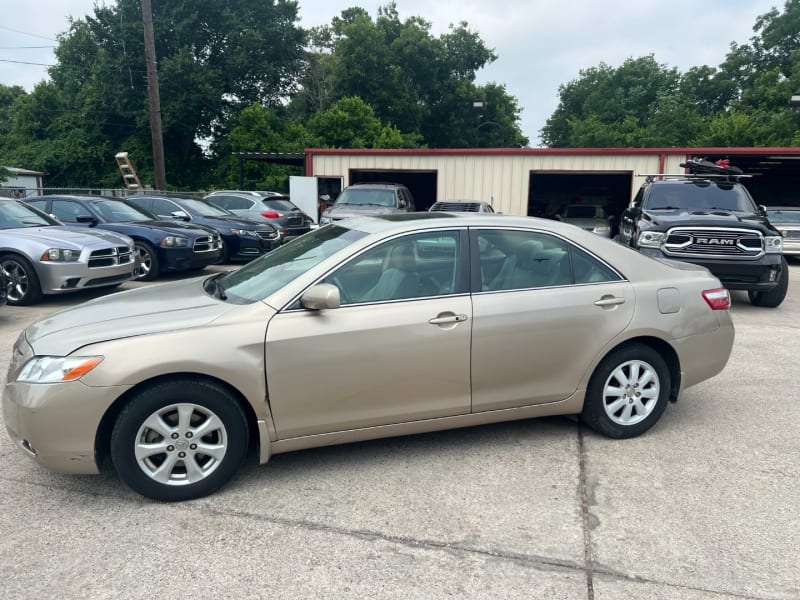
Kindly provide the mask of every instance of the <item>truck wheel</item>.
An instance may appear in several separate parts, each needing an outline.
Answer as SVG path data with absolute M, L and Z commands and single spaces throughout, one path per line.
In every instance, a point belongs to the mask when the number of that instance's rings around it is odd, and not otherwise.
M 783 301 L 787 293 L 789 280 L 789 270 L 787 261 L 784 256 L 781 263 L 781 272 L 778 284 L 771 291 L 749 291 L 748 294 L 750 300 L 753 305 L 773 308 L 779 306 Z

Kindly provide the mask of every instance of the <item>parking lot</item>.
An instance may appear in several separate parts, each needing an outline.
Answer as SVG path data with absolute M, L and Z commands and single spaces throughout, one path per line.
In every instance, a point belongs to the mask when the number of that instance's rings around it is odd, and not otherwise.
M 266 466 L 257 466 L 254 457 L 222 491 L 201 500 L 169 505 L 146 500 L 125 489 L 111 469 L 97 478 L 49 474 L 14 448 L 4 429 L 0 437 L 0 598 L 159 598 L 163 597 L 312 598 L 608 598 L 765 599 L 800 598 L 800 385 L 800 263 L 792 263 L 788 299 L 777 309 L 753 308 L 743 292 L 734 292 L 732 312 L 738 335 L 730 362 L 722 375 L 690 389 L 645 436 L 621 442 L 600 437 L 567 418 L 539 419 L 275 455 Z M 35 307 L 0 307 L 0 377 L 3 381 L 14 338 L 32 320 L 102 294 L 96 292 L 51 298 Z

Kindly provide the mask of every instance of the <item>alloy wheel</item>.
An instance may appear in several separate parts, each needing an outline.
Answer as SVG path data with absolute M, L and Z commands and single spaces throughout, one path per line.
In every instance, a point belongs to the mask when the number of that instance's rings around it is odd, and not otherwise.
M 620 364 L 608 377 L 603 388 L 603 406 L 609 419 L 616 424 L 626 426 L 634 425 L 644 420 L 653 410 L 658 402 L 661 389 L 658 375 L 654 367 L 645 361 L 637 360 L 632 360 Z

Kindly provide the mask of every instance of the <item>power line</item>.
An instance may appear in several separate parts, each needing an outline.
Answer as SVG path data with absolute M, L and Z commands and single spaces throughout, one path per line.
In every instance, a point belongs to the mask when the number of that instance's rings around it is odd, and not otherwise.
M 48 45 L 50 46 L 0 46 L 0 50 L 26 49 L 47 49 L 56 48 L 57 46 Z
M 33 65 L 39 66 L 52 67 L 56 65 L 40 63 L 14 60 L 0 59 L 0 62 L 20 64 Z
M 49 41 L 56 42 L 57 40 L 47 37 L 27 32 L 6 27 L 0 26 L 0 30 L 1 29 L 34 37 L 47 40 Z

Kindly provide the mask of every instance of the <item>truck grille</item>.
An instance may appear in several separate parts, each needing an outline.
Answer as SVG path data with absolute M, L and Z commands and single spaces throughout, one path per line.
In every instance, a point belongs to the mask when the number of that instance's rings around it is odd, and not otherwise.
M 102 249 L 93 251 L 90 255 L 88 264 L 89 268 L 97 268 L 113 266 L 132 263 L 134 258 L 131 248 L 127 246 L 121 246 Z
M 703 228 L 677 227 L 669 230 L 663 248 L 666 255 L 679 257 L 706 256 L 740 258 L 758 258 L 763 255 L 763 239 L 761 233 L 755 230 L 727 228 Z

